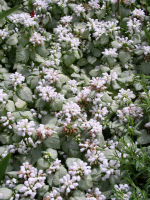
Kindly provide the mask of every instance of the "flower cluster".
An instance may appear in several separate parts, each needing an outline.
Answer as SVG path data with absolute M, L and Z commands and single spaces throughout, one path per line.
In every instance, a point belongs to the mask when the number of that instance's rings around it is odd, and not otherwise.
M 25 81 L 25 77 L 20 74 L 21 73 L 16 72 L 15 73 L 10 75 L 10 79 L 15 90 L 16 90 L 17 85 L 18 86 L 22 86 L 20 85 Z
M 101 190 L 100 192 L 99 188 L 94 188 L 91 190 L 90 188 L 87 194 L 86 192 L 86 200 L 105 200 L 106 198 L 103 194 L 102 196 Z
M 127 184 L 120 184 L 118 185 L 114 185 L 115 193 L 115 195 L 114 196 L 125 199 L 125 200 L 129 200 L 131 196 L 132 192 L 130 190 L 130 186 Z M 114 197 L 112 198 L 110 199 L 112 200 L 116 200 L 116 198 Z M 117 195 L 118 193 L 119 195 L 120 196 Z
M 45 200 L 63 200 L 63 198 L 61 197 L 59 192 L 57 188 L 57 190 L 55 189 L 53 189 L 48 195 L 47 194 L 45 198 L 42 199 Z
M 79 105 L 78 104 L 71 101 L 71 102 L 66 103 L 63 107 L 62 109 L 63 110 L 56 114 L 58 115 L 55 115 L 59 118 L 60 118 L 59 122 L 64 124 L 64 126 L 66 126 L 72 122 L 72 120 L 75 120 L 79 115 L 80 117 L 81 111 L 81 109 Z M 64 119 L 62 122 L 61 118 Z
M 17 122 L 17 129 L 18 133 L 17 131 L 18 135 L 19 135 L 23 137 L 26 137 L 28 134 L 28 136 L 32 136 L 33 132 L 34 134 L 35 129 L 35 125 L 34 121 L 28 121 L 28 119 L 23 119 Z
M 110 199 L 114 200 L 131 199 L 138 196 L 139 199 L 146 199 L 150 196 L 149 187 L 149 178 L 150 110 L 150 81 L 149 77 L 150 53 L 150 38 L 149 7 L 141 1 L 131 0 L 86 0 L 82 1 L 68 0 L 22 0 L 17 11 L 18 1 L 12 1 L 0 0 L 0 11 L 11 14 L 1 20 L 0 35 L 0 146 L 0 162 L 4 162 L 11 155 L 5 176 L 0 185 L 0 199 L 21 200 L 33 199 L 54 200 L 101 200 Z M 15 7 L 11 12 L 7 9 Z
M 35 26 L 36 24 L 36 23 L 35 19 L 30 16 L 29 13 L 16 13 L 18 14 L 13 14 L 10 16 L 9 17 L 9 18 L 13 23 L 17 25 L 18 24 L 24 25 L 24 26 L 28 28 L 29 27 Z
M 121 90 L 120 88 L 118 95 L 116 97 L 117 101 L 121 103 L 123 102 L 124 103 L 132 102 L 130 101 L 135 98 L 135 96 L 133 92 L 134 91 L 132 91 L 129 89 L 125 90 L 122 88 Z
M 118 110 L 117 112 L 117 116 L 118 116 L 120 121 L 123 122 L 128 122 L 129 118 L 130 117 L 136 119 L 134 120 L 138 120 L 143 117 L 143 112 L 141 108 L 134 105 L 135 104 L 131 104 L 127 107 L 125 107 L 121 110 Z
M 1 116 L 0 119 L 0 123 L 3 125 L 1 126 L 8 127 L 10 129 L 14 128 L 13 127 L 14 117 L 12 113 L 11 112 L 7 112 L 7 115 L 5 116 Z
M 3 40 L 8 37 L 9 34 L 8 31 L 4 29 L 0 29 L 0 38 Z
M 60 168 L 61 164 L 61 160 L 56 159 L 56 160 L 51 163 L 49 168 L 48 168 L 46 172 L 48 173 L 46 174 L 50 174 L 54 172 Z
M 34 32 L 30 39 L 30 42 L 34 45 L 42 45 L 44 43 L 45 39 L 43 36 L 40 36 L 42 35 L 37 32 Z
M 7 94 L 3 92 L 3 89 L 0 89 L 0 103 L 6 104 L 6 102 Z
M 21 196 L 25 197 L 34 198 L 36 195 L 37 189 L 42 188 L 44 185 L 45 177 L 42 170 L 38 170 L 27 162 L 26 163 L 22 163 L 24 164 L 20 167 L 20 172 L 19 170 L 18 175 L 19 179 L 23 179 L 24 183 L 23 187 L 21 187 L 19 191 L 21 194 Z

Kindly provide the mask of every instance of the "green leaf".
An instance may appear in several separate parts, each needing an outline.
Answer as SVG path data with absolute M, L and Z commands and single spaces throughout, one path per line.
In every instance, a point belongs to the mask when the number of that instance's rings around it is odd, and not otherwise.
M 69 65 L 73 64 L 76 59 L 74 55 L 65 55 L 63 56 L 64 64 L 67 66 L 71 66 Z
M 7 168 L 10 158 L 10 154 L 7 155 L 7 156 L 3 158 L 0 162 L 0 183 L 2 181 L 5 175 L 5 172 Z
M 18 41 L 18 37 L 17 39 L 18 35 L 16 33 L 14 34 L 11 36 L 10 36 L 6 42 L 6 44 L 11 45 L 9 46 L 13 46 L 17 45 Z
M 18 98 L 16 103 L 15 104 L 16 108 L 19 110 L 23 110 L 26 106 L 26 102 Z
M 85 193 L 79 190 L 75 190 L 73 193 L 73 197 L 72 197 L 68 200 L 80 200 L 78 199 L 82 200 L 85 200 L 86 199 L 85 194 Z
M 7 188 L 1 187 L 0 189 L 0 193 L 2 197 L 1 200 L 9 200 L 11 197 L 13 192 L 11 192 L 13 191 Z
M 79 184 L 79 188 L 82 190 L 87 190 L 93 187 L 93 184 L 91 175 L 89 175 L 80 180 Z
M 140 72 L 143 74 L 149 75 L 150 73 L 150 62 L 145 63 L 147 62 L 142 62 L 144 63 L 140 63 L 142 64 L 138 67 Z
M 122 64 L 126 64 L 131 58 L 130 54 L 129 53 L 124 51 L 120 51 L 119 54 L 119 60 L 120 60 Z
M 8 10 L 4 11 L 1 13 L 0 14 L 0 20 L 6 17 L 7 17 L 14 12 L 19 9 L 20 5 L 19 5 L 15 6 L 15 7 Z
M 16 50 L 16 62 L 27 63 L 29 59 L 29 50 L 24 48 L 25 47 L 19 46 L 18 46 Z
M 55 186 L 59 186 L 60 182 L 59 181 L 61 178 L 67 174 L 67 171 L 62 165 L 56 172 L 53 178 L 53 183 Z
M 67 167 L 70 168 L 68 167 L 73 166 L 73 164 L 74 162 L 78 164 L 79 163 L 81 162 L 81 159 L 77 158 L 67 158 L 66 163 Z
M 37 168 L 40 169 L 45 170 L 49 168 L 49 162 L 47 161 L 43 158 L 39 158 L 37 162 Z
M 88 63 L 90 63 L 92 65 L 96 62 L 97 58 L 96 57 L 88 56 L 87 61 L 88 59 Z
M 56 149 L 60 149 L 60 140 L 58 134 L 53 134 L 53 135 L 49 137 L 45 140 L 44 140 L 43 144 L 48 148 L 48 147 L 51 148 Z
M 32 101 L 32 93 L 31 89 L 27 87 L 22 87 L 24 88 L 20 88 L 17 92 L 17 93 L 21 100 L 22 99 L 24 101 L 28 102 L 26 103 L 31 103 Z

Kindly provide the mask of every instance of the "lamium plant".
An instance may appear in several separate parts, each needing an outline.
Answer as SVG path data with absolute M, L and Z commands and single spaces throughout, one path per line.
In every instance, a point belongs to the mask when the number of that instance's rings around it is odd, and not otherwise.
M 126 200 L 150 200 L 150 66 L 150 3 L 146 0 L 36 0 L 0 0 L 0 7 L 0 200 Z

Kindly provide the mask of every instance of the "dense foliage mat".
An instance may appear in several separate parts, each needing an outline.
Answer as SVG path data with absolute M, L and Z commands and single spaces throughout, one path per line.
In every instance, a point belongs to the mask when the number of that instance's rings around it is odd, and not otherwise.
M 150 15 L 150 3 L 146 0 L 13 0 L 0 0 L 0 200 L 7 200 L 115 200 L 150 200 Z

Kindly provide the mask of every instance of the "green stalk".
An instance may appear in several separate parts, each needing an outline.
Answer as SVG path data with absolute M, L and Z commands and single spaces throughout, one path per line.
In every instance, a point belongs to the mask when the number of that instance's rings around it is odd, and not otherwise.
M 0 20 L 7 17 L 11 14 L 17 10 L 19 10 L 17 9 L 21 6 L 19 5 L 17 6 L 15 6 L 15 7 L 8 10 L 4 11 L 0 13 Z
M 122 1 L 118 0 L 118 9 L 120 18 L 121 20 L 121 2 Z

